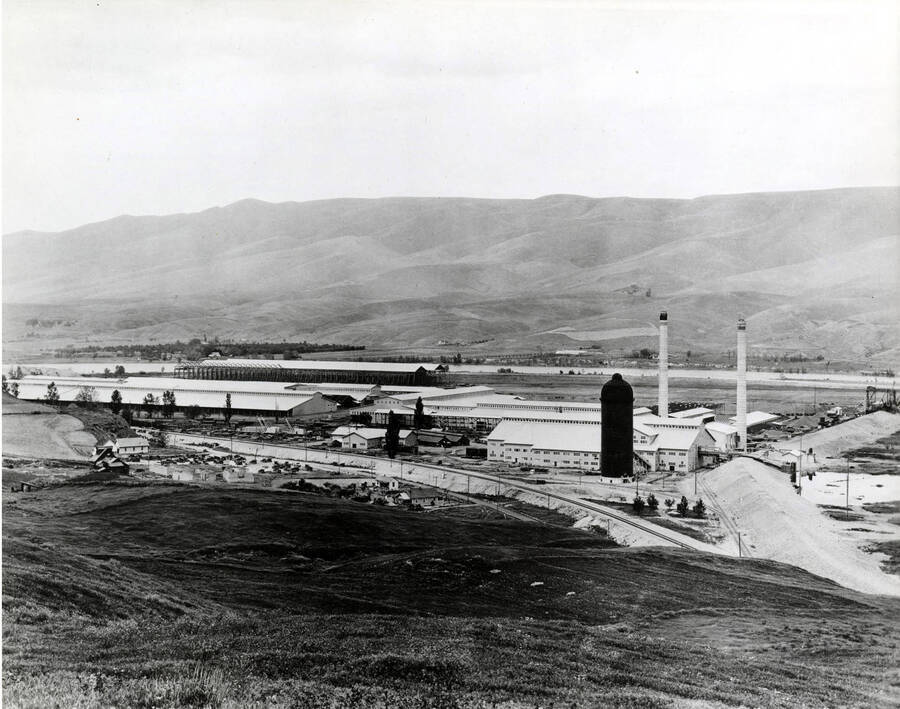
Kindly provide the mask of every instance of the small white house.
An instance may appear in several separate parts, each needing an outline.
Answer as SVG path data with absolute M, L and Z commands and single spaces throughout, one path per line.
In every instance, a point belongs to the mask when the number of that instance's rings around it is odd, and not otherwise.
M 340 443 L 343 448 L 363 450 L 378 449 L 383 447 L 387 430 L 383 428 L 354 427 L 342 426 L 335 429 L 331 435 L 332 442 Z M 399 446 L 411 446 L 416 444 L 415 432 L 408 430 L 399 430 Z
M 108 441 L 103 447 L 111 447 L 118 456 L 136 455 L 140 455 L 149 453 L 150 447 L 148 441 L 141 437 L 133 437 L 131 438 L 120 438 L 113 441 Z

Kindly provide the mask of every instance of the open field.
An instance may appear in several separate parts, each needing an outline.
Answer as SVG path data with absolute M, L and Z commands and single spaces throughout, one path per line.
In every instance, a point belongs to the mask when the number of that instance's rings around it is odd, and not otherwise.
M 453 374 L 451 380 L 457 383 L 492 386 L 500 393 L 514 394 L 536 399 L 556 399 L 598 401 L 602 387 L 610 378 L 606 375 L 508 374 Z M 814 406 L 825 404 L 853 407 L 865 401 L 865 384 L 855 389 L 818 389 L 786 380 L 782 381 L 748 383 L 748 407 L 752 410 L 756 409 L 786 414 L 801 413 L 814 410 Z M 716 379 L 679 378 L 676 372 L 671 372 L 669 384 L 670 402 L 696 402 L 716 408 L 717 413 L 735 415 L 735 381 Z M 658 400 L 658 382 L 656 369 L 648 369 L 642 377 L 625 377 L 634 388 L 635 406 L 654 406 Z M 617 370 L 609 368 L 610 373 Z
M 600 535 L 508 520 L 471 520 L 369 506 L 294 493 L 170 486 L 84 485 L 4 496 L 4 704 L 11 707 L 143 706 L 284 707 L 344 706 L 348 707 L 593 706 L 628 707 L 709 706 L 892 706 L 900 699 L 897 636 L 900 601 L 853 592 L 799 570 L 772 562 L 739 560 L 678 550 L 610 548 Z

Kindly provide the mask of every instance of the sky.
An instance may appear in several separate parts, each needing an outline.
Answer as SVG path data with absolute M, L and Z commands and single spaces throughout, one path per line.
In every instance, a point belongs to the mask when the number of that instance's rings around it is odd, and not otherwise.
M 276 202 L 348 197 L 433 196 L 532 198 L 548 194 L 687 198 L 708 194 L 899 184 L 900 174 L 900 50 L 897 0 L 785 2 L 565 2 L 507 1 L 289 2 L 285 0 L 206 1 L 4 0 L 2 10 L 2 233 L 28 229 L 57 231 L 126 214 L 193 212 L 251 197 Z

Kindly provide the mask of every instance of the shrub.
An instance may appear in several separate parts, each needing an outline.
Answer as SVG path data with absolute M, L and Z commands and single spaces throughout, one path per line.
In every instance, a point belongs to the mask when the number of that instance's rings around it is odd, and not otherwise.
M 633 501 L 633 507 L 634 511 L 640 514 L 643 510 L 645 506 L 645 501 L 640 496 L 636 496 Z
M 656 511 L 658 509 L 659 503 L 658 499 L 651 493 L 647 496 L 646 504 L 648 509 L 652 511 Z
M 705 515 L 705 506 L 702 499 L 698 499 L 693 507 L 693 511 L 694 515 L 698 518 L 703 518 Z
M 681 500 L 678 504 L 676 509 L 681 516 L 686 516 L 689 508 L 689 504 L 687 498 L 684 496 L 682 496 Z
M 671 510 L 675 503 L 674 499 L 670 498 L 666 498 L 664 502 L 665 505 L 668 510 Z

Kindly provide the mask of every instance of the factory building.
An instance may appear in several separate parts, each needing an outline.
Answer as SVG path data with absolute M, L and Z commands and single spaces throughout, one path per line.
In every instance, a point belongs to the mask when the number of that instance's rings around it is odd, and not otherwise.
M 714 441 L 714 447 L 721 452 L 731 452 L 736 448 L 737 442 L 737 430 L 735 426 L 720 422 L 713 421 L 705 424 L 705 429 L 712 437 Z
M 131 377 L 124 379 L 93 377 L 57 377 L 30 375 L 19 381 L 19 398 L 39 402 L 46 396 L 48 385 L 54 383 L 62 403 L 74 402 L 86 392 L 90 392 L 94 402 L 103 405 L 108 404 L 115 389 L 120 393 L 123 405 L 137 412 L 146 410 L 145 398 L 151 394 L 157 402 L 151 409 L 160 410 L 164 391 L 172 391 L 175 396 L 175 412 L 191 411 L 203 415 L 219 415 L 224 411 L 226 394 L 231 396 L 231 411 L 233 416 L 300 417 L 325 415 L 338 410 L 338 404 L 326 398 L 319 392 L 297 391 L 278 383 L 186 380 L 170 377 Z
M 755 432 L 781 419 L 778 415 L 760 411 L 755 411 L 744 414 L 743 425 L 748 432 Z M 734 425 L 740 426 L 740 417 L 732 417 L 728 420 Z
M 715 439 L 700 420 L 665 418 L 646 415 L 633 419 L 628 436 L 632 451 L 626 475 L 604 472 L 602 465 L 603 441 L 601 433 L 602 427 L 592 423 L 567 423 L 503 419 L 487 437 L 488 460 L 513 465 L 526 465 L 542 467 L 565 467 L 598 472 L 615 477 L 624 477 L 633 473 L 635 469 L 652 472 L 659 471 L 687 472 L 700 467 L 704 454 L 709 454 L 717 448 Z
M 712 452 L 716 447 L 716 442 L 701 421 L 669 418 L 645 417 L 634 424 L 634 453 L 645 462 L 649 471 L 687 472 L 700 467 L 702 454 Z
M 502 421 L 487 438 L 488 461 L 503 462 L 513 465 L 528 465 L 542 467 L 553 467 L 574 468 L 599 472 L 601 464 L 600 458 L 601 448 L 600 432 L 597 426 L 521 421 Z
M 187 379 L 283 382 L 308 382 L 426 386 L 432 386 L 442 381 L 445 368 L 440 365 L 372 362 L 295 360 L 207 359 L 202 361 L 178 365 L 175 370 L 175 377 Z
M 697 419 L 704 423 L 710 422 L 715 420 L 715 413 L 713 410 L 703 407 L 697 407 L 689 409 L 668 414 L 670 418 L 689 420 L 690 419 Z

